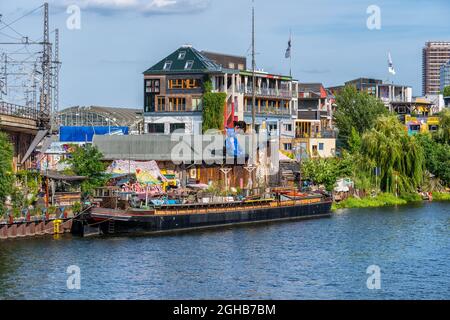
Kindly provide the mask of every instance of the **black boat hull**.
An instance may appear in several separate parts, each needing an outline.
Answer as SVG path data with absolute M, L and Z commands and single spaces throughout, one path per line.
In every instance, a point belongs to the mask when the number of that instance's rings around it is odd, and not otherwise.
M 243 225 L 284 221 L 302 219 L 308 219 L 329 217 L 331 214 L 331 201 L 317 203 L 292 206 L 229 212 L 196 214 L 160 215 L 136 216 L 111 217 L 102 222 L 97 221 L 88 215 L 84 220 L 77 221 L 74 226 L 75 234 L 85 236 L 98 234 L 103 235 L 126 234 L 157 234 L 198 230 L 214 228 L 228 227 L 234 225 Z

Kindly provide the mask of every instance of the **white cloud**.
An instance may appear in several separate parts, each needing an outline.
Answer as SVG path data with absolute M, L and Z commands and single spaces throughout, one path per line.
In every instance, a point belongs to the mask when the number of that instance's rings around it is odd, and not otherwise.
M 110 13 L 128 11 L 138 12 L 144 14 L 160 14 L 183 13 L 190 13 L 205 10 L 209 4 L 210 0 L 53 0 L 53 4 L 59 7 L 66 7 L 72 5 L 78 5 L 81 10 L 102 12 L 105 13 Z

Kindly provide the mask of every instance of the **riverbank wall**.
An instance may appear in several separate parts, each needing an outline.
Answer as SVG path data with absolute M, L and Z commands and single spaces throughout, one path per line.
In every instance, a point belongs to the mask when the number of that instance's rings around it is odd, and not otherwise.
M 68 233 L 71 231 L 72 223 L 73 219 L 54 219 L 50 220 L 21 221 L 10 223 L 0 223 L 0 240 L 14 239 L 19 238 L 28 238 L 40 236 L 53 235 Z

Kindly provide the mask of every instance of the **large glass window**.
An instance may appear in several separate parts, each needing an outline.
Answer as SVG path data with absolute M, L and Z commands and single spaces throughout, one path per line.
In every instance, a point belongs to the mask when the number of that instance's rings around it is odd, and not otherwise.
M 168 110 L 166 110 L 165 98 L 164 96 L 160 96 L 156 99 L 158 100 L 157 111 L 163 112 Z
M 172 111 L 186 111 L 186 99 L 184 98 L 169 98 L 169 110 Z
M 145 112 L 155 112 L 155 96 L 152 94 L 146 94 L 145 97 Z
M 168 81 L 168 85 L 169 89 L 193 89 L 200 88 L 201 84 L 199 80 L 197 79 L 172 79 Z
M 149 79 L 145 81 L 146 91 L 146 93 L 159 93 L 160 91 L 160 80 L 158 79 Z

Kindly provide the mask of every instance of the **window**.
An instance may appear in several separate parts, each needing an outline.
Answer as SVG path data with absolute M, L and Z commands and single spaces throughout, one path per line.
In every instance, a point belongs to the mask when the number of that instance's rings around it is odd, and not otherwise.
M 292 144 L 290 143 L 284 143 L 284 150 L 287 151 L 292 151 Z
M 152 123 L 148 124 L 148 133 L 164 133 L 164 124 L 156 123 Z
M 228 66 L 230 70 L 231 69 L 234 69 L 235 68 L 235 64 L 231 62 L 230 62 Z
M 159 93 L 160 91 L 160 80 L 158 79 L 149 79 L 145 81 L 145 89 L 146 93 Z
M 145 97 L 145 112 L 155 112 L 155 96 L 152 94 L 146 94 Z
M 169 98 L 169 111 L 186 111 L 186 99 L 184 98 Z
M 157 97 L 158 104 L 157 107 L 157 111 L 166 111 L 165 97 L 164 96 L 161 96 Z
M 184 60 L 186 55 L 186 51 L 180 51 L 178 56 L 178 60 Z
M 195 61 L 190 60 L 186 62 L 185 66 L 185 70 L 191 70 L 193 66 L 194 62 Z
M 192 98 L 192 111 L 201 111 L 202 109 L 202 99 L 200 98 Z
M 290 132 L 292 131 L 292 124 L 284 124 L 284 130 Z
M 319 143 L 319 150 L 322 151 L 324 150 L 324 143 Z
M 177 131 L 177 133 L 180 133 L 185 132 L 185 124 L 183 123 L 172 123 L 174 124 L 170 124 L 170 133 L 174 133 L 172 132 Z
M 429 130 L 430 132 L 434 132 L 438 131 L 438 126 L 436 125 L 429 125 Z
M 197 79 L 171 79 L 170 81 L 169 79 L 168 85 L 169 89 L 193 89 L 200 88 L 200 81 Z
M 163 70 L 170 70 L 170 69 L 172 65 L 172 61 L 166 61 L 164 65 Z
M 313 145 L 312 148 L 313 155 L 317 155 L 318 151 L 318 146 L 317 145 Z

